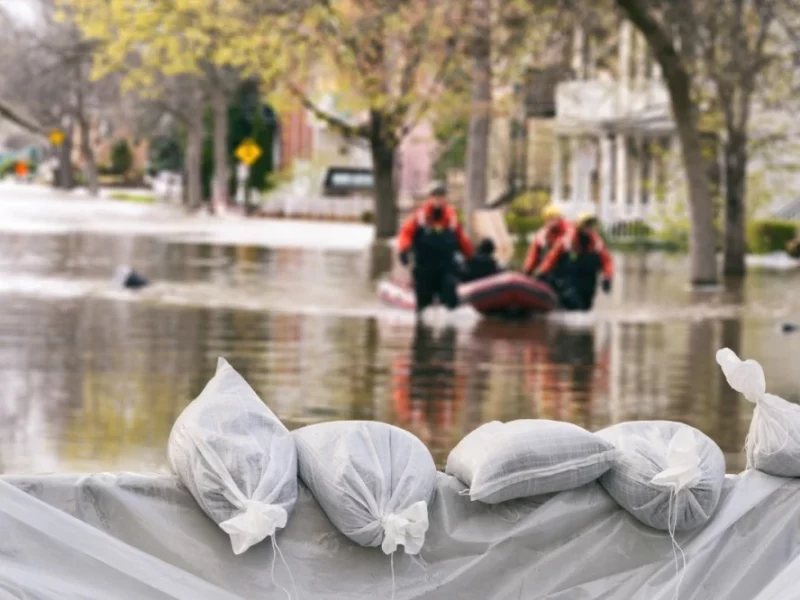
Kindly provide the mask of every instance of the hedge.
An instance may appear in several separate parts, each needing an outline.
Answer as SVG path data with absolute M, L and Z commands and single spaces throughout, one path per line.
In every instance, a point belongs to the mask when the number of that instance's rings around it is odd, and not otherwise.
M 522 241 L 526 241 L 528 236 L 538 230 L 544 223 L 544 219 L 538 215 L 530 215 L 522 214 L 512 211 L 507 211 L 505 215 L 505 220 L 510 234 L 517 237 Z
M 749 223 L 747 234 L 748 247 L 750 252 L 756 254 L 761 254 L 784 251 L 791 240 L 795 237 L 797 230 L 797 226 L 794 221 L 782 220 L 758 220 Z

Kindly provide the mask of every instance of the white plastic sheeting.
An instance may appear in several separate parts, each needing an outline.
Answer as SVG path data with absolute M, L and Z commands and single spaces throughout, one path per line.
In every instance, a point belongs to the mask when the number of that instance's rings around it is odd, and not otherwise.
M 4 477 L 0 485 L 0 598 L 51 600 L 69 598 L 246 599 L 286 597 L 271 580 L 272 546 L 265 542 L 236 557 L 226 535 L 203 513 L 174 477 L 102 474 L 89 476 Z M 400 554 L 394 556 L 395 599 L 528 599 L 581 600 L 616 599 L 672 600 L 678 578 L 669 536 L 642 525 L 625 512 L 595 483 L 561 494 L 488 506 L 459 495 L 464 487 L 453 478 L 440 474 L 437 493 L 430 507 L 430 527 L 419 560 Z M 800 481 L 750 472 L 742 477 L 727 477 L 717 512 L 704 528 L 676 537 L 686 554 L 687 566 L 678 597 L 684 600 L 794 600 L 800 585 Z M 363 548 L 349 541 L 332 527 L 306 488 L 301 486 L 297 506 L 286 528 L 276 535 L 298 587 L 292 597 L 322 599 L 380 599 L 392 597 L 390 559 L 377 548 Z M 280 564 L 276 570 L 277 584 L 285 586 L 289 576 Z M 30 495 L 64 511 L 55 511 Z

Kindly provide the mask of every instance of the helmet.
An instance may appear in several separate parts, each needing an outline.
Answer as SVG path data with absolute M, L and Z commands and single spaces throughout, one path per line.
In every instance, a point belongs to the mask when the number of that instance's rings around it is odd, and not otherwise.
M 596 216 L 593 212 L 585 211 L 579 214 L 575 224 L 579 227 L 587 225 L 594 224 L 597 220 Z
M 447 195 L 447 188 L 445 184 L 441 182 L 434 182 L 428 187 L 427 194 L 428 196 L 443 197 Z
M 563 217 L 562 209 L 556 204 L 549 204 L 543 208 L 542 213 L 542 217 L 546 220 Z

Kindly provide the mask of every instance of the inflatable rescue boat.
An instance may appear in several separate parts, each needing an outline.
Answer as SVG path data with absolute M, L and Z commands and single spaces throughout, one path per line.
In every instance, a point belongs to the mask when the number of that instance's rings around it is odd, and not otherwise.
M 461 302 L 470 305 L 482 314 L 491 315 L 524 316 L 536 313 L 548 312 L 556 308 L 558 302 L 555 292 L 545 283 L 518 273 L 510 271 L 458 285 L 458 292 Z M 405 285 L 392 281 L 385 280 L 379 284 L 378 297 L 388 304 L 404 309 L 415 310 L 416 304 L 414 292 L 410 284 Z

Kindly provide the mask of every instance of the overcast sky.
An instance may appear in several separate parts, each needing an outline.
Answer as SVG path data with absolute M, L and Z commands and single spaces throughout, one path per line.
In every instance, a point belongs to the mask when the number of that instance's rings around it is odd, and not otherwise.
M 34 21 L 36 14 L 35 3 L 31 0 L 0 0 L 0 6 L 7 10 L 12 15 L 20 19 L 28 21 Z

